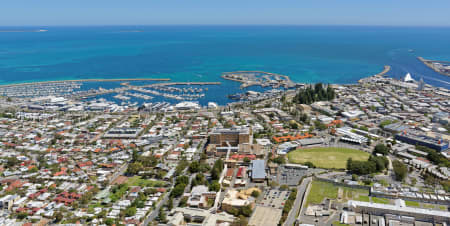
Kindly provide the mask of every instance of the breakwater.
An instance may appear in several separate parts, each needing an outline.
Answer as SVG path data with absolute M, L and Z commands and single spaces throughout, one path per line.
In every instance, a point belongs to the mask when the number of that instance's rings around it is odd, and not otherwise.
M 60 83 L 81 82 L 119 82 L 140 81 L 170 81 L 170 79 L 166 78 L 124 78 L 120 79 L 86 79 L 70 80 L 66 80 L 46 81 L 36 82 L 20 83 L 1 85 L 0 86 L 1 87 L 12 87 L 30 85 L 39 85 Z
M 450 76 L 450 61 L 429 60 L 427 60 L 422 57 L 418 57 L 417 59 L 436 72 L 443 75 Z

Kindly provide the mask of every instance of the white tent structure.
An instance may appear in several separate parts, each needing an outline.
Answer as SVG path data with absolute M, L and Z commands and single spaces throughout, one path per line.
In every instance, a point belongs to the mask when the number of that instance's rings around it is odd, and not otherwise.
M 407 73 L 404 78 L 403 81 L 406 82 L 413 82 L 416 81 L 412 78 L 410 73 Z

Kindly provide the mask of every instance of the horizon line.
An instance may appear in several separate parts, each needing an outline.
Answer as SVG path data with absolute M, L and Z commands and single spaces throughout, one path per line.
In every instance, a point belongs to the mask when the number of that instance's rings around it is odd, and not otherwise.
M 302 27 L 300 26 L 309 27 L 420 27 L 429 28 L 436 27 L 449 28 L 450 24 L 448 25 L 384 25 L 378 24 L 380 25 L 374 24 L 70 24 L 66 25 L 0 25 L 0 27 L 107 27 L 130 26 L 156 26 L 160 27 L 165 26 L 209 26 L 265 26 L 297 26 Z

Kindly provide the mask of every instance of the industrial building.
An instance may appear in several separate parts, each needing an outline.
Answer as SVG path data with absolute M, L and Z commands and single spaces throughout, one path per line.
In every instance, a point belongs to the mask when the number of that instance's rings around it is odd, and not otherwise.
M 250 172 L 252 182 L 264 182 L 266 178 L 266 173 L 265 169 L 266 169 L 264 160 L 252 160 L 251 163 L 251 169 L 250 167 L 251 174 Z
M 406 206 L 402 200 L 396 201 L 396 205 L 383 204 L 349 200 L 348 205 L 349 210 L 359 213 L 371 214 L 380 216 L 391 215 L 396 215 L 402 218 L 413 220 L 429 222 L 433 223 L 437 223 L 450 222 L 450 213 L 446 211 L 442 211 L 427 209 L 415 208 Z
M 395 135 L 395 139 L 409 144 L 416 145 L 424 146 L 435 150 L 441 152 L 439 151 L 444 151 L 448 149 L 450 144 L 442 139 L 438 139 L 430 137 L 424 135 L 420 135 L 411 133 L 402 133 L 400 134 Z

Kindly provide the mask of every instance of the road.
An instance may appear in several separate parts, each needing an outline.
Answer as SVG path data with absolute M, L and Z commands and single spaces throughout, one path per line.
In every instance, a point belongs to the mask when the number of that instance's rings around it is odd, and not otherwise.
M 153 221 L 159 213 L 161 207 L 167 202 L 169 198 L 170 192 L 166 192 L 164 195 L 163 199 L 157 204 L 155 208 L 147 217 L 144 221 L 143 225 L 145 226 L 149 225 L 149 223 Z
M 284 224 L 284 226 L 291 226 L 295 223 L 297 215 L 301 207 L 303 200 L 305 197 L 304 196 L 309 183 L 312 181 L 312 177 L 306 177 L 302 182 L 297 188 L 297 196 L 293 206 Z
M 123 165 L 122 166 L 122 167 L 114 173 L 110 180 L 110 184 L 111 183 L 115 180 L 116 180 L 118 176 L 120 176 L 124 174 L 128 167 L 128 163 L 127 163 Z
M 147 226 L 151 222 L 157 217 L 162 206 L 166 204 L 169 199 L 170 195 L 171 192 L 166 192 L 164 195 L 163 199 L 157 204 L 155 208 L 146 218 L 143 223 L 143 226 Z M 185 191 L 186 192 L 190 190 L 190 183 L 195 176 L 195 174 L 191 174 L 190 177 L 189 181 L 189 185 L 186 186 Z M 172 185 L 168 191 L 173 189 L 176 180 L 175 176 L 172 180 Z M 174 205 L 176 208 L 179 204 L 180 200 L 179 198 L 174 200 Z M 181 175 L 186 175 L 188 168 L 185 168 Z

